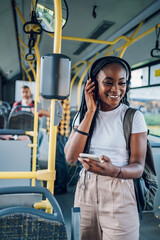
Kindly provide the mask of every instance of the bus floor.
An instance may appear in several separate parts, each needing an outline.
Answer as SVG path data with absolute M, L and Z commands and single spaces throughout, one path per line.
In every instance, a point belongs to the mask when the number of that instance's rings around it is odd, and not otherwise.
M 140 239 L 138 240 L 159 240 L 160 234 L 160 208 L 155 215 L 153 212 L 143 213 L 142 221 L 141 219 L 140 221 Z M 69 188 L 68 191 L 68 193 L 59 195 L 55 195 L 56 198 L 61 208 L 62 212 L 63 213 L 66 225 L 68 237 L 68 239 L 71 239 L 71 208 L 73 207 L 74 201 L 74 194 L 75 186 L 73 190 L 73 188 Z M 156 215 L 158 215 L 159 213 L 159 218 L 155 216 Z

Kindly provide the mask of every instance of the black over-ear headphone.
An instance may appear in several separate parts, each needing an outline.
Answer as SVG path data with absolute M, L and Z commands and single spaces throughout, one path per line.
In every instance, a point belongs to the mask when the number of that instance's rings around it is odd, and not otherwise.
M 90 71 L 90 79 L 91 77 L 92 81 L 95 81 L 96 88 L 98 88 L 98 86 L 97 82 L 96 77 L 98 73 L 102 68 L 108 64 L 113 63 L 118 63 L 122 65 L 126 70 L 127 74 L 127 85 L 126 92 L 128 92 L 129 88 L 130 81 L 131 77 L 131 69 L 129 64 L 128 63 L 128 62 L 121 58 L 113 56 L 105 56 L 107 57 L 103 57 L 96 60 L 92 65 Z

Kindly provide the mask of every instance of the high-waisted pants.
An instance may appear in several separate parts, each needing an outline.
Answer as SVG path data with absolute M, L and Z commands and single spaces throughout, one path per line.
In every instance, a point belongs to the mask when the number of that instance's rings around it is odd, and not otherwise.
M 80 207 L 81 211 L 81 240 L 139 240 L 139 219 L 135 195 L 134 188 L 133 180 L 126 180 L 93 174 L 86 172 L 86 176 L 84 176 L 85 171 L 83 171 L 77 185 L 75 196 L 75 207 Z

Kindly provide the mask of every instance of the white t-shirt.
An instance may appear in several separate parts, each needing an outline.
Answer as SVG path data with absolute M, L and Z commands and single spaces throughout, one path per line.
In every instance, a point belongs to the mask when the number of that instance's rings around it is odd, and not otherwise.
M 22 106 L 29 106 L 29 105 L 32 101 L 32 100 L 31 98 L 27 104 L 26 101 L 27 100 L 22 99 Z M 23 108 L 20 110 L 24 111 L 26 111 L 30 112 L 31 110 L 31 108 Z
M 120 104 L 117 108 L 111 111 L 108 111 L 104 112 L 100 110 L 99 110 L 91 141 L 89 152 L 90 154 L 94 154 L 98 156 L 104 155 L 110 158 L 113 164 L 117 166 L 123 166 L 128 164 L 129 158 L 128 150 L 126 148 L 126 142 L 124 137 L 123 126 L 123 121 L 125 113 L 128 107 L 124 104 Z M 136 112 L 133 119 L 132 129 L 132 133 L 136 133 L 147 132 L 147 129 L 143 114 L 139 111 L 136 111 Z M 79 126 L 79 118 L 77 118 L 75 124 L 75 125 Z

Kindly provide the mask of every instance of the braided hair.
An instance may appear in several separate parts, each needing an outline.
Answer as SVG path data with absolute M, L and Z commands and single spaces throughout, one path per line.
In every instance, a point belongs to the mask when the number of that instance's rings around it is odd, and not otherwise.
M 98 86 L 97 80 L 97 76 L 101 69 L 108 65 L 112 64 L 116 64 L 114 63 L 121 65 L 126 71 L 127 77 L 127 81 L 126 92 L 124 96 L 121 100 L 120 102 L 125 104 L 129 106 L 129 104 L 127 98 L 127 93 L 129 90 L 130 81 L 131 77 L 131 69 L 129 65 L 125 60 L 118 57 L 112 56 L 107 56 L 97 59 L 92 65 L 90 71 L 90 79 L 91 77 L 92 81 L 95 81 L 95 85 Z M 84 151 L 86 153 L 90 152 L 89 151 L 91 139 L 96 121 L 99 109 L 99 102 L 97 102 L 97 108 L 92 121 L 89 133 Z M 77 118 L 79 114 L 80 116 L 80 122 L 82 121 L 87 111 L 87 107 L 85 99 L 85 86 L 84 86 L 82 95 L 82 99 L 79 111 L 78 110 Z M 75 122 L 74 120 L 74 122 L 73 125 Z M 86 86 L 86 83 L 85 84 Z M 75 119 L 76 121 L 76 118 Z

